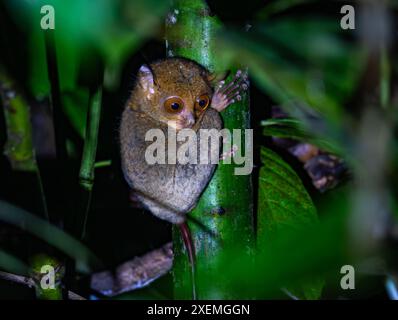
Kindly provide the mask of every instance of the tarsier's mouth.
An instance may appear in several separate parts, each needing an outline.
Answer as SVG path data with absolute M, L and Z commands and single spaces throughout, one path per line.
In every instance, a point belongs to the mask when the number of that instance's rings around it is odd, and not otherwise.
M 194 126 L 194 122 L 183 122 L 181 125 L 182 128 L 192 128 Z
M 179 130 L 186 128 L 188 127 L 186 126 L 185 122 L 177 121 L 169 121 L 168 120 L 167 125 L 170 127 L 178 131 Z
M 182 120 L 172 121 L 168 122 L 169 126 L 170 126 L 176 129 L 177 130 L 186 129 L 190 129 L 194 127 L 195 121 L 192 121 L 184 119 Z

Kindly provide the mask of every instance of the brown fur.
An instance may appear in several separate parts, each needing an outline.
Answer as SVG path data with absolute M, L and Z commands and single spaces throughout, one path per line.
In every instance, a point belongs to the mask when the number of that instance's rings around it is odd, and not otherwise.
M 122 118 L 120 133 L 122 168 L 126 179 L 131 188 L 135 191 L 138 198 L 155 216 L 173 223 L 182 223 L 185 219 L 185 214 L 194 208 L 202 192 L 211 178 L 215 168 L 216 164 L 148 164 L 145 158 L 145 152 L 152 141 L 145 141 L 145 136 L 148 130 L 157 128 L 164 132 L 166 139 L 166 155 L 167 153 L 167 121 L 176 119 L 179 115 L 171 115 L 164 112 L 163 101 L 170 96 L 180 96 L 184 101 L 187 112 L 193 112 L 194 104 L 196 97 L 203 94 L 207 94 L 211 97 L 213 91 L 208 80 L 209 75 L 205 69 L 193 62 L 177 58 L 159 61 L 151 64 L 149 69 L 140 69 L 137 83 L 123 113 Z M 195 129 L 222 129 L 222 122 L 218 112 L 213 109 L 209 108 L 199 117 L 195 115 Z M 151 73 L 145 72 L 151 69 Z M 151 80 L 153 75 L 153 87 Z M 183 144 L 179 143 L 177 148 Z
M 212 76 L 203 67 L 192 61 L 179 58 L 168 58 L 170 59 L 161 60 L 151 64 L 150 67 L 153 73 L 154 87 L 153 85 L 154 92 L 149 100 L 147 95 L 152 93 L 145 85 L 145 81 L 142 72 L 139 72 L 137 84 L 133 90 L 131 97 L 128 104 L 132 109 L 141 111 L 149 115 L 156 120 L 167 123 L 167 121 L 179 119 L 179 115 L 172 115 L 168 114 L 164 111 L 163 104 L 164 100 L 171 96 L 178 96 L 184 100 L 186 109 L 193 113 L 194 111 L 194 104 L 197 97 L 203 94 L 207 94 L 210 98 L 213 91 L 209 80 Z

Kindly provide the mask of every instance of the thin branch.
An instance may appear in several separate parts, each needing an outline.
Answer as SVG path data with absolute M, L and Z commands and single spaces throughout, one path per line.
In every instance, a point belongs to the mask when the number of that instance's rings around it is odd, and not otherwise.
M 142 288 L 148 285 L 152 282 L 170 271 L 173 263 L 173 256 L 172 243 L 170 242 L 162 247 L 152 251 L 140 257 L 137 257 L 120 265 L 114 272 L 108 271 L 100 272 L 92 275 L 91 282 L 91 288 L 96 291 L 106 296 L 114 296 L 126 292 Z
M 28 286 L 29 288 L 33 288 L 35 287 L 35 283 L 33 279 L 29 277 L 22 276 L 9 273 L 2 271 L 0 271 L 0 279 L 1 279 Z M 68 298 L 71 300 L 86 300 L 85 298 L 71 291 L 68 291 Z

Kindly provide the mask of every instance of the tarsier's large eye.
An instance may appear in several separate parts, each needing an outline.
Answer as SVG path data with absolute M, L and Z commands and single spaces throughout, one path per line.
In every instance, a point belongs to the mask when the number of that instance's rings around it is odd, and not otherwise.
M 164 107 L 167 112 L 172 113 L 177 113 L 181 112 L 184 107 L 184 103 L 181 98 L 177 97 L 171 97 L 167 99 L 166 100 L 164 103 Z
M 210 103 L 210 99 L 208 95 L 201 95 L 196 99 L 195 104 L 195 109 L 199 111 L 203 111 L 208 107 Z

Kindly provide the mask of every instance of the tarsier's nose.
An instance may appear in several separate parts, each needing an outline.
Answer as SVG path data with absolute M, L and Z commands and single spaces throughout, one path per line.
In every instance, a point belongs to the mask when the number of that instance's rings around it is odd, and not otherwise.
M 195 123 L 195 119 L 193 114 L 191 113 L 188 114 L 184 116 L 185 127 L 189 128 L 192 127 Z

